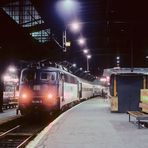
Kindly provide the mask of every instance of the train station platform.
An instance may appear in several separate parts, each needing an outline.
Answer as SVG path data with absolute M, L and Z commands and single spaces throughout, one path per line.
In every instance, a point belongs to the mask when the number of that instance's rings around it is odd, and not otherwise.
M 110 113 L 109 103 L 100 98 L 96 98 L 83 102 L 78 105 L 67 111 L 61 115 L 41 132 L 33 141 L 28 144 L 27 148 L 37 148 L 35 147 L 44 148 L 83 148 L 121 148 L 144 148 L 148 147 L 148 129 L 145 128 L 137 129 L 136 125 L 128 122 L 128 115 L 125 113 Z
M 11 109 L 3 110 L 2 114 L 1 112 L 0 115 L 0 125 L 11 120 L 18 118 L 18 117 L 22 115 L 16 115 L 16 108 Z

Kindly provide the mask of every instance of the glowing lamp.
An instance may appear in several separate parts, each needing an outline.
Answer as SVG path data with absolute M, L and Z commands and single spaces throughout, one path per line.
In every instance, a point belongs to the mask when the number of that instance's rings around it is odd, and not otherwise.
M 53 95 L 49 93 L 47 96 L 48 99 L 52 99 L 53 97 Z
M 106 82 L 106 78 L 103 77 L 101 78 L 100 79 L 101 82 Z
M 90 59 L 91 57 L 91 55 L 87 55 L 87 59 Z
M 11 65 L 8 69 L 9 71 L 13 73 L 16 72 L 16 68 L 12 66 Z
M 66 47 L 70 47 L 71 46 L 71 42 L 66 42 Z
M 86 55 L 88 53 L 88 49 L 84 49 L 83 51 Z
M 24 99 L 28 98 L 27 97 L 27 94 L 24 93 L 24 95 L 23 93 L 21 97 Z
M 78 42 L 80 45 L 84 45 L 85 43 L 85 39 L 84 38 L 80 38 L 79 37 Z
M 71 30 L 76 32 L 80 30 L 80 23 L 77 21 L 72 22 L 70 25 L 69 23 L 70 27 Z

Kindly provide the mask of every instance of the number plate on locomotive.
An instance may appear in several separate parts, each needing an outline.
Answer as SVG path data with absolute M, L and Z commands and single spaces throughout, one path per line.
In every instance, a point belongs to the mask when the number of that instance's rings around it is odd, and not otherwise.
M 33 90 L 39 91 L 40 89 L 40 85 L 34 85 L 33 88 Z
M 36 101 L 32 101 L 32 103 L 42 103 L 42 100 L 34 100 Z

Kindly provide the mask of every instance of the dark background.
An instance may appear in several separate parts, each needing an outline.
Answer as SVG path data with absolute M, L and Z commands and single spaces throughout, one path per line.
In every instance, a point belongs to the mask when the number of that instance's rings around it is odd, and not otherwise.
M 138 1 L 134 0 L 81 0 L 77 1 L 80 6 L 74 14 L 70 14 L 64 19 L 59 16 L 55 10 L 55 6 L 58 1 L 56 0 L 30 0 L 44 21 L 46 26 L 40 26 L 36 29 L 46 28 L 50 28 L 55 38 L 62 44 L 62 33 L 64 29 L 65 24 L 69 21 L 74 17 L 80 19 L 83 24 L 82 31 L 78 34 L 74 34 L 67 30 L 67 37 L 71 42 L 72 46 L 68 49 L 67 53 L 63 53 L 61 48 L 55 43 L 51 35 L 49 41 L 43 44 L 39 43 L 32 38 L 28 33 L 36 28 L 31 27 L 27 29 L 18 24 L 8 15 L 5 12 L 2 7 L 16 0 L 1 0 L 0 3 L 0 62 L 1 70 L 7 64 L 11 63 L 15 63 L 17 64 L 21 61 L 30 61 L 39 60 L 43 59 L 48 58 L 53 61 L 58 61 L 67 60 L 73 63 L 74 61 L 78 65 L 84 69 L 86 69 L 86 58 L 83 53 L 81 47 L 77 45 L 76 40 L 79 35 L 83 35 L 87 40 L 87 48 L 89 48 L 92 55 L 92 59 L 90 61 L 90 70 L 92 74 L 99 75 L 104 68 L 109 68 L 117 66 L 116 61 L 116 56 L 120 56 L 120 67 L 148 67 L 148 61 L 145 57 L 147 56 L 148 48 L 148 22 L 147 1 L 145 0 Z

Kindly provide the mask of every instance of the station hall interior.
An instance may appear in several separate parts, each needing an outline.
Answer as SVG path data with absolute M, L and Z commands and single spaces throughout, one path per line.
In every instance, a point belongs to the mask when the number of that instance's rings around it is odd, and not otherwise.
M 132 148 L 144 148 L 148 146 L 146 138 L 148 125 L 148 39 L 148 25 L 147 0 L 138 1 L 132 0 L 31 0 L 0 0 L 0 148 L 12 146 L 13 147 L 42 147 L 46 148 L 50 145 L 54 148 L 78 148 L 83 146 L 87 148 L 91 147 L 96 148 L 98 147 L 107 148 L 119 147 L 119 140 L 123 147 Z M 42 115 L 46 116 L 47 120 L 39 121 L 39 124 L 34 123 L 28 118 Z M 100 131 L 102 135 L 107 137 L 107 143 L 96 130 Z M 30 130 L 29 124 L 33 124 L 33 128 Z M 141 138 L 142 143 L 138 143 L 138 138 Z M 135 138 L 132 137 L 132 133 L 138 136 Z M 65 134 L 61 140 L 61 132 Z M 131 137 L 131 142 L 128 144 Z
M 71 63 L 76 63 L 78 67 L 82 67 L 86 71 L 86 57 L 83 52 L 84 49 L 88 49 L 92 57 L 90 61 L 90 70 L 92 74 L 99 75 L 103 73 L 103 69 L 108 68 L 117 67 L 118 65 L 122 67 L 147 67 L 147 51 L 148 47 L 147 42 L 147 35 L 148 31 L 147 26 L 147 1 L 143 0 L 141 3 L 137 1 L 119 0 L 84 0 L 86 1 L 68 0 L 42 0 L 38 1 L 32 0 L 24 0 L 20 1 L 14 0 L 1 0 L 0 5 L 1 11 L 0 9 L 1 25 L 0 30 L 1 34 L 0 38 L 1 62 L 1 67 L 9 61 L 17 63 L 25 61 L 37 61 L 45 59 L 49 59 L 54 62 L 67 60 Z M 66 42 L 72 44 L 65 50 L 68 52 L 64 52 L 63 34 L 66 29 Z M 76 21 L 80 28 L 75 30 L 71 29 L 71 24 Z M 79 45 L 79 40 L 80 38 L 85 40 L 83 45 Z M 121 57 L 118 64 L 116 57 Z M 21 63 L 22 66 L 25 63 Z

